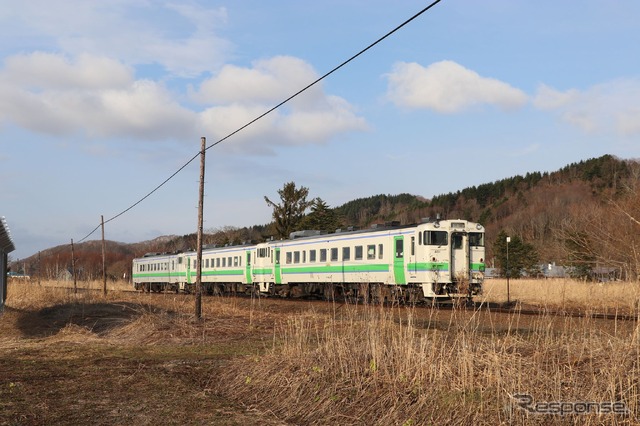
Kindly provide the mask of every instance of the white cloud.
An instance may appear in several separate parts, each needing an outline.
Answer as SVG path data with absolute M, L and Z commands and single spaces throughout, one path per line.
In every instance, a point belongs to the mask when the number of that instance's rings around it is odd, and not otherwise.
M 132 80 L 133 71 L 128 67 L 115 60 L 109 58 L 86 55 L 81 55 L 73 62 L 60 55 L 42 52 L 35 52 L 27 55 L 17 55 L 7 58 L 1 77 L 15 84 L 38 89 L 105 88 L 119 88 L 127 86 Z
M 255 118 L 317 79 L 318 75 L 309 64 L 297 58 L 281 56 L 254 62 L 252 69 L 228 65 L 223 67 L 219 74 L 203 82 L 199 89 L 192 94 L 193 99 L 205 104 L 213 105 L 200 114 L 204 128 L 211 134 L 222 137 Z M 310 143 L 323 143 L 344 132 L 367 130 L 367 125 L 364 119 L 357 116 L 352 106 L 342 98 L 325 94 L 321 84 L 317 84 L 289 102 L 286 106 L 274 111 L 235 137 L 236 149 L 248 149 L 266 153 L 271 152 L 271 147 L 277 145 L 302 145 Z
M 111 59 L 83 55 L 75 61 L 70 61 L 59 55 L 35 53 L 31 55 L 10 57 L 6 60 L 4 69 L 0 70 L 0 120 L 14 122 L 27 129 L 43 133 L 61 135 L 81 132 L 90 136 L 106 137 L 113 136 L 131 136 L 145 139 L 184 137 L 184 132 L 192 132 L 197 116 L 179 105 L 161 83 L 145 80 L 133 80 L 130 68 Z
M 115 60 L 87 55 L 71 60 L 61 55 L 39 52 L 29 55 L 19 55 L 8 58 L 0 72 L 0 122 L 13 122 L 26 129 L 46 134 L 61 135 L 79 134 L 95 138 L 119 137 L 146 140 L 191 140 L 204 134 L 212 141 L 224 137 L 257 117 L 317 78 L 311 66 L 298 58 L 282 57 L 259 61 L 254 68 L 225 67 L 219 75 L 204 82 L 198 92 L 191 95 L 208 105 L 203 111 L 190 110 L 179 102 L 183 94 L 169 91 L 162 82 L 145 79 L 134 80 L 130 67 Z M 366 130 L 366 123 L 343 98 L 326 94 L 319 84 L 281 108 L 264 117 L 235 136 L 231 149 L 239 152 L 270 153 L 274 146 L 324 143 L 345 132 Z
M 562 92 L 545 85 L 541 85 L 534 100 L 534 106 L 542 110 L 554 112 L 564 121 L 588 133 L 605 132 L 612 132 L 624 136 L 628 136 L 640 134 L 640 108 L 637 103 L 640 98 L 640 79 L 621 79 L 595 85 L 582 91 L 572 89 Z
M 457 113 L 476 105 L 486 104 L 498 106 L 502 109 L 507 110 L 520 107 L 527 102 L 527 96 L 524 92 L 496 79 L 483 77 L 476 73 L 452 61 L 440 61 L 425 68 L 421 64 L 400 62 L 395 64 L 393 70 L 387 77 L 389 82 L 387 96 L 396 105 L 407 108 L 429 108 L 441 113 Z
M 232 48 L 232 44 L 216 34 L 217 29 L 228 21 L 226 9 L 192 5 L 173 4 L 155 0 L 116 0 L 105 2 L 78 0 L 57 0 L 53 8 L 49 0 L 31 0 L 26 2 L 16 2 L 0 11 L 0 23 L 5 41 L 16 40 L 16 44 L 24 45 L 33 39 L 38 49 L 54 50 L 70 56 L 91 55 L 112 57 L 130 65 L 147 64 L 158 64 L 174 75 L 190 77 L 218 69 L 226 60 Z

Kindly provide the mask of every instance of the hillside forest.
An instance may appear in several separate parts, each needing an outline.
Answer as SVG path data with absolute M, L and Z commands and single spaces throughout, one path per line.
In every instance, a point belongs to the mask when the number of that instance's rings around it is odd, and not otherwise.
M 606 155 L 570 164 L 554 172 L 533 172 L 471 187 L 428 199 L 411 194 L 379 195 L 356 199 L 332 208 L 320 197 L 310 198 L 313 188 L 297 187 L 294 182 L 285 183 L 282 189 L 277 190 L 280 200 L 265 196 L 265 200 L 274 210 L 273 222 L 241 228 L 226 226 L 205 230 L 204 244 L 224 245 L 263 241 L 272 237 L 279 238 L 297 230 L 316 229 L 332 232 L 339 228 L 367 228 L 374 224 L 397 221 L 403 224 L 418 223 L 425 218 L 465 219 L 483 224 L 486 229 L 487 266 L 496 268 L 504 274 L 504 237 L 511 236 L 511 259 L 521 258 L 511 276 L 527 273 L 534 276 L 541 264 L 567 265 L 574 276 L 590 280 L 595 270 L 608 269 L 616 279 L 636 280 L 640 273 L 640 162 Z M 164 252 L 185 251 L 196 247 L 196 233 L 182 236 L 163 236 L 151 241 L 129 244 L 106 241 L 106 274 L 113 279 L 127 277 L 132 259 L 148 252 Z M 12 263 L 12 270 L 45 279 L 59 279 L 72 273 L 71 250 L 68 244 L 49 249 Z M 75 246 L 75 274 L 81 281 L 102 278 L 101 241 L 90 241 Z M 286 211 L 294 212 L 295 216 L 283 218 Z

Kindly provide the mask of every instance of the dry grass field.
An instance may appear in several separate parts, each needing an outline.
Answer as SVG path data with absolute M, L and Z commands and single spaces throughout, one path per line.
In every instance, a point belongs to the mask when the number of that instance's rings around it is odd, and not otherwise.
M 614 321 L 546 315 L 537 317 L 514 314 L 386 306 L 363 306 L 332 303 L 204 297 L 202 322 L 193 319 L 193 296 L 132 293 L 127 283 L 109 283 L 107 297 L 102 296 L 102 283 L 78 283 L 78 294 L 58 283 L 11 282 L 5 312 L 0 318 L 0 425 L 63 424 L 335 424 L 380 425 L 465 424 L 638 424 L 640 397 L 640 332 L 636 321 Z M 566 281 L 510 281 L 510 296 L 521 303 L 551 308 L 637 312 L 638 284 L 620 283 L 597 284 Z M 488 281 L 483 301 L 505 302 L 506 282 Z M 626 410 L 626 414 L 610 413 L 614 409 Z

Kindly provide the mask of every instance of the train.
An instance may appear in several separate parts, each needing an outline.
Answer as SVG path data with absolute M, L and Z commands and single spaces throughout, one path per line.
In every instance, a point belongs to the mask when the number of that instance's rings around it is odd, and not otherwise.
M 415 302 L 465 298 L 469 300 L 482 293 L 485 267 L 485 230 L 481 224 L 464 220 L 425 219 L 420 224 L 402 225 L 396 222 L 376 225 L 364 230 L 345 229 L 330 233 L 312 230 L 292 232 L 289 239 L 271 240 L 259 243 L 219 247 L 203 246 L 200 279 L 203 291 L 212 295 L 245 294 L 263 296 L 322 298 L 326 300 L 346 299 L 383 303 L 393 301 Z M 187 293 L 194 291 L 198 271 L 196 251 L 169 253 L 149 253 L 133 260 L 131 276 L 135 290 L 146 292 L 174 291 Z

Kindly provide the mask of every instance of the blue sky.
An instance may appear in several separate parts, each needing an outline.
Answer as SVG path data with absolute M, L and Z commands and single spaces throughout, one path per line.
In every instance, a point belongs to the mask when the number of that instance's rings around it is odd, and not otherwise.
M 277 190 L 290 180 L 310 188 L 310 197 L 321 197 L 331 206 L 381 193 L 396 194 L 405 192 L 428 197 L 532 171 L 552 171 L 570 163 L 610 153 L 624 159 L 640 157 L 640 2 L 633 0 L 590 1 L 446 0 L 293 101 L 207 152 L 205 229 L 268 223 L 272 215 L 262 196 L 277 198 Z M 410 0 L 396 2 L 373 0 L 265 1 L 43 0 L 0 0 L 0 215 L 6 217 L 17 250 L 11 256 L 20 259 L 52 246 L 80 240 L 100 223 L 100 216 L 110 219 L 143 197 L 198 153 L 201 135 L 211 144 L 288 97 L 426 7 L 429 2 Z M 105 225 L 106 239 L 135 243 L 162 235 L 192 233 L 197 227 L 198 159 L 141 204 Z M 88 239 L 100 239 L 99 231 Z

